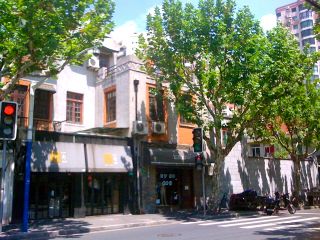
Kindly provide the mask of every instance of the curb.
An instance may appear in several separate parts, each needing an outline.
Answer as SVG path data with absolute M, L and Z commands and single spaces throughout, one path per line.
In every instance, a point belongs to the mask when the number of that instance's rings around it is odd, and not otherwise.
M 33 231 L 26 233 L 21 232 L 15 233 L 11 235 L 0 235 L 0 239 L 12 240 L 29 239 L 33 239 L 52 238 L 78 234 L 86 234 L 86 233 L 102 231 L 109 230 L 115 230 L 127 228 L 130 228 L 146 226 L 154 226 L 163 225 L 174 221 L 170 220 L 161 220 L 159 221 L 153 221 L 137 223 L 120 224 L 110 225 L 108 226 L 90 227 L 78 229 L 61 230 L 47 231 Z

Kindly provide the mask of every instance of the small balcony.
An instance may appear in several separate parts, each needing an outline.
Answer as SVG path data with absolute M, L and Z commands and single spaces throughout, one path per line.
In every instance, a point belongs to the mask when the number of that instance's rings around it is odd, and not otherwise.
M 61 130 L 61 126 L 62 122 L 60 121 L 52 121 L 43 119 L 39 119 L 35 118 L 33 122 L 33 128 L 34 130 L 43 131 L 51 131 L 60 132 Z M 17 124 L 18 128 L 26 129 L 28 126 L 28 118 L 26 117 L 18 117 L 18 122 Z

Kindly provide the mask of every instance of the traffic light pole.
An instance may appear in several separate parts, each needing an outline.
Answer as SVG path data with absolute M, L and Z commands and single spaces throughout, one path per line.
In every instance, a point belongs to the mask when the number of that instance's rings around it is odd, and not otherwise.
M 7 140 L 3 140 L 2 164 L 1 179 L 1 189 L 0 212 L 0 232 L 2 232 L 2 225 L 3 217 L 4 201 L 4 197 L 5 179 L 6 161 L 6 156 Z
M 203 213 L 205 217 L 206 213 L 206 199 L 205 184 L 205 166 L 203 163 L 202 168 L 202 185 L 203 197 L 204 201 L 204 205 L 203 209 L 204 211 Z

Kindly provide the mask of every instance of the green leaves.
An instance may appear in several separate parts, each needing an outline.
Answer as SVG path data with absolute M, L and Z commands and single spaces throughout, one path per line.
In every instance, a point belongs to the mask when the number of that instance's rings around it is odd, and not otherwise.
M 209 145 L 213 153 L 222 152 L 226 155 L 236 142 L 240 140 L 245 129 L 253 136 L 274 140 L 280 135 L 272 135 L 267 125 L 273 126 L 273 133 L 279 133 L 284 123 L 284 119 L 291 119 L 295 123 L 303 122 L 301 117 L 296 113 L 307 115 L 306 111 L 310 111 L 310 101 L 318 101 L 314 95 L 307 94 L 304 83 L 311 77 L 314 64 L 319 57 L 314 54 L 300 51 L 296 40 L 286 29 L 279 25 L 265 34 L 247 7 L 237 10 L 235 2 L 231 0 L 200 0 L 198 7 L 188 4 L 184 5 L 178 0 L 164 0 L 161 10 L 156 7 L 155 14 L 147 16 L 147 35 L 145 39 L 141 37 L 140 42 L 139 57 L 145 60 L 145 69 L 160 83 L 164 81 L 169 82 L 169 91 L 181 115 L 213 133 Z M 227 125 L 229 136 L 227 145 L 223 151 L 220 139 L 221 123 L 224 117 L 223 108 L 228 104 L 235 110 Z M 188 104 L 181 100 L 181 96 L 186 92 L 195 99 L 195 104 Z M 304 131 L 295 130 L 301 140 L 305 135 Z M 287 143 L 289 139 L 283 140 L 286 134 L 281 134 L 282 143 Z M 312 131 L 308 122 L 307 132 Z
M 66 1 L 54 0 L 47 0 L 43 1 L 37 0 L 0 0 L 0 9 L 1 13 L 0 26 L 0 51 L 2 55 L 0 59 L 1 76 L 6 76 L 11 79 L 17 79 L 31 72 L 45 70 L 49 70 L 53 75 L 61 71 L 66 61 L 71 63 L 83 59 L 83 54 L 79 57 L 79 53 L 94 46 L 99 46 L 106 36 L 111 30 L 113 26 L 111 18 L 114 10 L 114 4 L 112 1 L 98 0 L 70 0 Z

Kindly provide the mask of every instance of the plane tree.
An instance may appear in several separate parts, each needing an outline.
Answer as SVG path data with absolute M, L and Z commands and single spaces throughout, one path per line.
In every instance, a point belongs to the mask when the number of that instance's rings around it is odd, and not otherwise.
M 54 0 L 47 1 L 39 0 L 0 0 L 0 68 L 0 79 L 5 76 L 6 80 L 6 84 L 1 86 L 1 97 L 4 98 L 10 91 L 20 78 L 32 73 L 44 73 L 45 77 L 54 76 L 63 70 L 66 65 L 83 61 L 87 50 L 95 46 L 99 46 L 113 27 L 112 16 L 114 9 L 114 4 L 112 1 L 100 0 L 70 0 L 66 1 Z
M 184 5 L 178 0 L 164 0 L 162 7 L 156 7 L 154 13 L 147 15 L 147 30 L 146 35 L 140 37 L 140 47 L 136 54 L 145 61 L 144 68 L 155 79 L 159 86 L 164 84 L 168 85 L 166 96 L 169 100 L 174 102 L 179 112 L 184 118 L 198 126 L 204 127 L 205 133 L 204 138 L 214 164 L 214 173 L 211 180 L 212 190 L 212 197 L 217 205 L 221 196 L 220 185 L 224 159 L 236 144 L 242 140 L 247 130 L 250 135 L 254 123 L 262 121 L 267 108 L 289 94 L 292 85 L 300 83 L 305 75 L 313 69 L 313 60 L 309 53 L 300 51 L 294 38 L 286 29 L 279 25 L 269 32 L 265 34 L 247 6 L 238 10 L 234 0 L 200 0 L 197 7 L 189 3 Z M 232 114 L 226 119 L 224 112 L 226 106 L 233 108 Z

